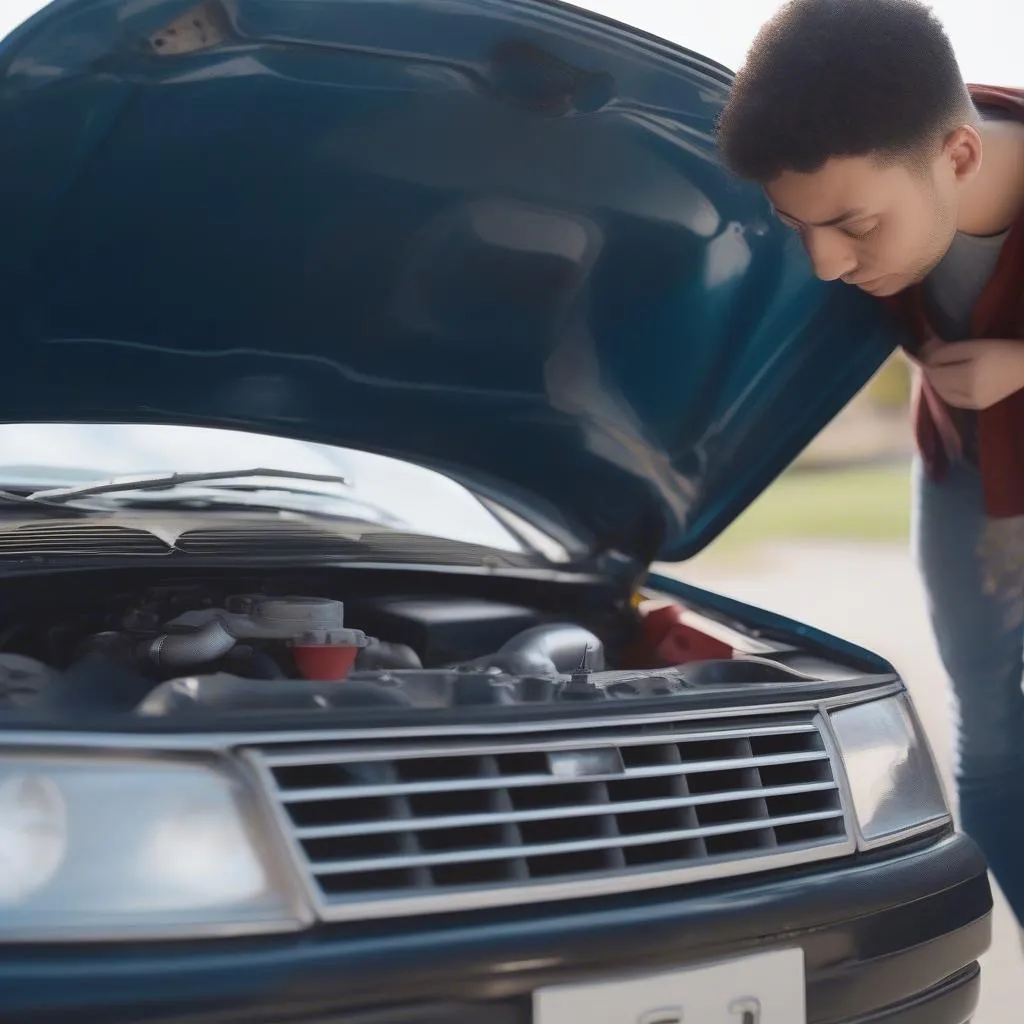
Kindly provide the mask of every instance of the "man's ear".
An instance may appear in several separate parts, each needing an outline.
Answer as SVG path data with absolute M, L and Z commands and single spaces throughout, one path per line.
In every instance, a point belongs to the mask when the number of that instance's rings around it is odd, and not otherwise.
M 965 124 L 956 128 L 947 135 L 943 148 L 943 156 L 948 162 L 957 183 L 961 185 L 966 184 L 976 176 L 981 167 L 983 156 L 983 146 L 981 136 L 973 125 Z

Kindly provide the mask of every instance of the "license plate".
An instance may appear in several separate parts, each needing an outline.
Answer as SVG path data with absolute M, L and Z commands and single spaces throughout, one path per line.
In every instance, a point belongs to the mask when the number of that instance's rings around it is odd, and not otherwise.
M 535 991 L 533 999 L 533 1024 L 806 1024 L 804 962 L 802 949 L 786 949 L 670 972 L 588 984 L 555 986 Z

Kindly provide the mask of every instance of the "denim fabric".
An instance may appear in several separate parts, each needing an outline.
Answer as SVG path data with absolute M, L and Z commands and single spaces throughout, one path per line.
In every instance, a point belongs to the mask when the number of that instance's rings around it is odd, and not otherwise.
M 928 478 L 919 461 L 914 470 L 913 545 L 928 599 L 930 617 L 942 660 L 953 687 L 956 735 L 956 782 L 963 830 L 980 845 L 1019 922 L 1024 923 L 1024 667 L 1024 579 L 1004 580 L 996 593 L 985 593 L 980 549 L 986 525 L 979 468 L 959 460 L 940 483 Z

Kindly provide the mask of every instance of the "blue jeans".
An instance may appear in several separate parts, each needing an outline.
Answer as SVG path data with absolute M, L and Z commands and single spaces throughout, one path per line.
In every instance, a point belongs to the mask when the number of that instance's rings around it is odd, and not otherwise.
M 984 594 L 978 549 L 985 523 L 980 476 L 976 467 L 960 461 L 940 484 L 928 479 L 919 463 L 914 467 L 913 545 L 926 590 L 932 625 L 942 661 L 952 683 L 956 715 L 956 779 L 963 830 L 979 844 L 1019 923 L 1024 923 L 1024 629 L 1024 581 L 993 595 Z

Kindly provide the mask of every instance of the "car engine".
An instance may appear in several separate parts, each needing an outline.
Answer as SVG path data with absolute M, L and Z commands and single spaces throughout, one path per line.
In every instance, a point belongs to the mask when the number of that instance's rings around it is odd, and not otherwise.
M 606 674 L 605 645 L 595 633 L 573 622 L 545 621 L 532 610 L 479 599 L 422 596 L 358 601 L 353 624 L 345 602 L 327 597 L 246 592 L 217 594 L 199 585 L 167 585 L 149 587 L 119 606 L 115 597 L 99 598 L 53 622 L 52 610 L 37 610 L 0 638 L 0 709 L 118 711 L 151 717 L 214 710 L 292 710 L 341 707 L 448 707 L 568 699 L 594 688 L 589 680 Z
M 259 588 L 250 580 L 168 581 L 138 587 L 101 585 L 67 588 L 58 604 L 52 596 L 62 588 L 40 586 L 35 601 L 17 593 L 17 619 L 0 629 L 0 715 L 122 713 L 151 718 L 208 713 L 326 711 L 333 709 L 446 709 L 670 696 L 697 687 L 732 683 L 740 672 L 744 683 L 800 681 L 805 676 L 777 660 L 739 655 L 726 644 L 701 634 L 687 633 L 689 648 L 678 643 L 684 634 L 652 614 L 641 628 L 636 617 L 621 610 L 610 617 L 565 616 L 493 598 L 449 593 L 345 594 L 345 601 L 322 593 L 294 594 L 276 585 Z

